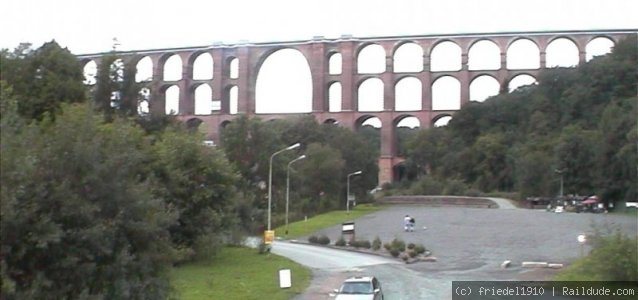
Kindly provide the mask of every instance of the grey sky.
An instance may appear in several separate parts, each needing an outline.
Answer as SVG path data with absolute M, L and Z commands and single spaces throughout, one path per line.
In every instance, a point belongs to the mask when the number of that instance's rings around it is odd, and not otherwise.
M 233 43 L 243 40 L 255 42 L 268 41 L 305 40 L 314 36 L 337 37 L 343 34 L 351 34 L 358 37 L 371 36 L 520 31 L 609 29 L 638 29 L 638 1 L 632 0 L 438 0 L 393 0 L 389 1 L 371 0 L 274 0 L 264 1 L 244 0 L 220 1 L 188 0 L 172 1 L 126 0 L 93 1 L 88 0 L 13 0 L 3 4 L 4 8 L 0 14 L 0 48 L 14 49 L 20 42 L 31 42 L 36 47 L 53 39 L 76 54 L 109 51 L 114 36 L 122 43 L 119 49 L 126 50 L 207 45 L 216 42 Z

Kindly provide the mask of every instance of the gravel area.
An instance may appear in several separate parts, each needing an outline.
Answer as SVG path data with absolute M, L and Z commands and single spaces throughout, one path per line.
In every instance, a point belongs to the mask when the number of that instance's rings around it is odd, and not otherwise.
M 377 235 L 384 243 L 398 237 L 407 243 L 423 244 L 437 258 L 437 262 L 422 262 L 404 265 L 418 281 L 436 283 L 440 287 L 440 291 L 431 291 L 434 295 L 448 293 L 452 280 L 549 280 L 558 270 L 552 269 L 523 268 L 520 263 L 531 261 L 563 264 L 567 265 L 590 249 L 587 245 L 581 246 L 577 240 L 578 235 L 583 234 L 590 235 L 596 230 L 608 232 L 618 229 L 631 236 L 638 236 L 638 220 L 635 216 L 611 214 L 571 213 L 555 213 L 542 210 L 519 209 L 511 207 L 504 209 L 469 208 L 461 207 L 432 207 L 417 205 L 391 206 L 383 210 L 354 221 L 357 239 L 373 240 Z M 318 297 L 319 291 L 327 291 L 346 275 L 317 272 L 310 290 Z M 333 243 L 341 236 L 341 226 L 334 226 L 315 233 L 328 235 Z M 403 219 L 407 213 L 416 219 L 415 232 L 404 232 L 403 227 Z M 386 281 L 392 281 L 392 271 L 376 270 L 382 274 L 389 272 Z M 500 265 L 506 260 L 510 260 L 512 265 L 504 270 Z M 302 294 L 296 299 L 321 299 Z M 387 255 L 383 249 L 379 253 Z
M 579 234 L 591 234 L 596 228 L 605 231 L 617 229 L 634 236 L 638 235 L 638 219 L 625 215 L 581 213 L 554 213 L 541 210 L 517 209 L 489 209 L 454 207 L 396 206 L 392 206 L 384 210 L 355 220 L 356 238 L 371 240 L 378 236 L 385 243 L 397 238 L 407 242 L 420 243 L 426 246 L 439 261 L 435 263 L 417 265 L 427 270 L 451 270 L 466 271 L 476 269 L 500 269 L 500 264 L 506 260 L 512 261 L 512 266 L 520 265 L 522 261 L 543 261 L 553 263 L 569 263 L 581 255 L 580 245 L 576 239 Z M 415 232 L 404 232 L 403 227 L 403 218 L 407 213 L 416 219 Z M 316 234 L 326 234 L 333 241 L 341 237 L 340 226 L 335 226 L 321 231 Z M 582 249 L 587 252 L 587 245 Z

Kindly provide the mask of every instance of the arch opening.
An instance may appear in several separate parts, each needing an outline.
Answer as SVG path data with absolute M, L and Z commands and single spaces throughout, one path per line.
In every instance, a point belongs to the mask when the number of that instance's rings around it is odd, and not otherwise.
M 475 78 L 470 84 L 470 100 L 482 102 L 486 100 L 487 98 L 498 95 L 500 90 L 500 85 L 498 81 L 494 77 L 487 75 L 482 75 Z
M 432 85 L 432 110 L 456 110 L 460 109 L 461 103 L 461 95 L 460 91 L 461 85 L 459 80 L 451 76 L 443 76 L 435 81 Z
M 431 72 L 446 71 L 456 71 L 461 70 L 462 64 L 462 51 L 460 47 L 456 43 L 449 41 L 445 41 L 436 45 L 433 49 L 431 53 Z
M 507 57 L 506 61 L 507 69 L 536 69 L 540 68 L 540 51 L 537 45 L 532 41 L 528 39 L 518 39 L 509 46 L 507 50 Z
M 197 56 L 193 63 L 193 80 L 208 80 L 213 79 L 213 73 L 214 63 L 211 54 L 206 52 L 207 53 L 202 53 Z
M 357 60 L 357 69 L 359 74 L 377 74 L 385 72 L 386 67 L 385 64 L 385 51 L 381 45 L 375 44 L 371 44 L 366 46 L 358 53 Z
M 309 65 L 304 55 L 299 51 L 295 49 L 281 49 L 269 55 L 260 68 L 257 75 L 256 88 L 256 113 L 306 113 L 312 111 L 312 79 Z
M 182 79 L 182 60 L 180 56 L 176 54 L 174 54 L 167 59 L 164 64 L 163 81 L 178 81 Z
M 135 79 L 136 77 L 136 82 L 148 82 L 152 81 L 153 77 L 153 64 L 152 60 L 149 56 L 145 56 L 137 62 L 136 67 L 136 72 Z
M 489 40 L 480 40 L 472 45 L 468 53 L 468 70 L 496 70 L 500 69 L 501 65 L 501 59 L 500 50 L 498 46 L 493 42 Z
M 400 46 L 396 51 L 394 55 L 394 73 L 417 72 L 421 72 L 423 69 L 423 57 L 424 53 L 422 47 L 417 44 L 412 42 L 408 42 Z
M 384 92 L 384 86 L 382 80 L 378 78 L 369 78 L 361 83 L 358 89 L 358 111 L 367 112 L 374 112 L 383 110 Z
M 400 80 L 395 86 L 395 111 L 417 111 L 422 109 L 422 83 L 418 78 L 414 77 L 407 77 Z

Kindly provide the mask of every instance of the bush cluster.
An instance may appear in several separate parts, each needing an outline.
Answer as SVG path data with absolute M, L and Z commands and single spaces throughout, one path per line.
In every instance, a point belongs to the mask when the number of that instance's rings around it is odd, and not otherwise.
M 308 241 L 312 244 L 315 244 L 326 245 L 330 244 L 330 238 L 325 235 L 315 236 L 316 235 L 312 235 L 308 237 Z

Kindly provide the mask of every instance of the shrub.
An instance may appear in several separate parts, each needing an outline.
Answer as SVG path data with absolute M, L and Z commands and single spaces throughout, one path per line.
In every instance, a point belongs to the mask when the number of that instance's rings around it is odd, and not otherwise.
M 370 241 L 365 240 L 361 240 L 357 241 L 352 241 L 350 245 L 356 248 L 363 248 L 367 249 L 371 248 L 371 244 Z
M 318 237 L 314 235 L 312 235 L 308 237 L 308 241 L 313 244 L 317 244 L 319 243 L 318 241 Z
M 634 237 L 630 237 L 620 232 L 616 233 L 604 236 L 597 233 L 591 237 L 591 241 L 592 249 L 588 256 L 581 258 L 557 275 L 554 279 L 566 281 L 638 281 L 638 266 L 637 249 L 638 240 Z
M 326 245 L 330 244 L 330 238 L 325 235 L 322 235 L 319 237 L 317 242 L 322 245 Z
M 417 256 L 418 254 L 417 252 L 413 251 L 409 251 L 407 252 L 410 258 L 413 258 Z
M 410 243 L 406 246 L 408 247 L 406 248 L 411 250 L 415 248 L 415 244 L 414 243 Z
M 400 252 L 405 251 L 406 245 L 405 247 L 405 242 L 399 239 L 395 238 L 391 243 L 392 249 L 396 249 L 400 251 Z
M 382 244 L 382 243 L 379 237 L 377 236 L 373 241 L 371 246 L 372 250 L 376 251 L 380 249 Z
M 384 243 L 386 244 L 383 244 L 384 249 L 387 251 L 391 251 L 392 247 L 392 244 L 388 243 Z
M 261 254 L 265 254 L 270 252 L 271 247 L 263 242 L 261 242 L 258 246 L 258 253 Z
M 422 254 L 426 252 L 426 248 L 421 244 L 414 246 L 414 252 L 418 254 Z
M 392 249 L 389 251 L 392 256 L 396 258 L 397 257 L 398 257 L 401 252 L 397 249 Z
M 342 237 L 340 237 L 335 243 L 336 247 L 337 246 L 343 247 L 346 246 L 346 243 L 344 238 Z

